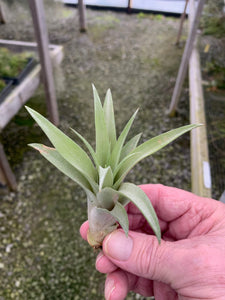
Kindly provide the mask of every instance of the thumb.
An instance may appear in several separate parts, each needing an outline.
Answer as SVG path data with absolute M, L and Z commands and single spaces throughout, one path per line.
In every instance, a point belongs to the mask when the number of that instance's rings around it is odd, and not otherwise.
M 103 252 L 116 266 L 130 273 L 153 280 L 161 281 L 167 284 L 172 284 L 176 279 L 184 275 L 180 272 L 184 269 L 182 268 L 177 260 L 176 246 L 171 242 L 163 241 L 159 244 L 156 237 L 136 232 L 130 231 L 128 238 L 122 230 L 116 230 L 106 237 L 103 243 Z

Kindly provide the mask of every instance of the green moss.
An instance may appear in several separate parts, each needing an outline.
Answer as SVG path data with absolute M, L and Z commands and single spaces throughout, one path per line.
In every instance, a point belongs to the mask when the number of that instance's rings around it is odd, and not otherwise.
M 26 66 L 29 55 L 27 52 L 21 53 L 16 54 L 5 48 L 0 48 L 0 76 L 9 77 L 16 77 L 24 68 Z
M 137 14 L 137 18 L 140 19 L 148 18 L 148 19 L 161 21 L 164 17 L 163 15 L 159 14 L 152 14 L 141 12 Z

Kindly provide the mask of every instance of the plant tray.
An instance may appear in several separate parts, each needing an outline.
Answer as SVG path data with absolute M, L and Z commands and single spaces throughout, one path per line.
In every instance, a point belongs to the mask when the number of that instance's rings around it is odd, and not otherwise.
M 20 72 L 18 76 L 14 77 L 10 77 L 4 76 L 1 77 L 5 80 L 9 80 L 13 81 L 13 85 L 17 85 L 21 83 L 21 82 L 26 76 L 33 68 L 36 64 L 37 63 L 35 59 L 31 57 L 30 59 L 29 57 L 26 65 L 24 69 Z
M 1 104 L 11 91 L 12 89 L 13 81 L 11 80 L 4 80 L 6 83 L 7 84 L 0 93 L 0 104 Z

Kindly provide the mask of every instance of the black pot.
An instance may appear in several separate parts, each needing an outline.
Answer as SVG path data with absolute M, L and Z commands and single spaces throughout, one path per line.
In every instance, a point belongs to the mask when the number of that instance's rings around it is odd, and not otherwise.
M 4 88 L 0 93 L 0 105 L 5 99 L 7 95 L 8 97 L 8 95 L 11 91 L 13 87 L 13 81 L 11 80 L 4 80 L 6 83 L 7 84 Z

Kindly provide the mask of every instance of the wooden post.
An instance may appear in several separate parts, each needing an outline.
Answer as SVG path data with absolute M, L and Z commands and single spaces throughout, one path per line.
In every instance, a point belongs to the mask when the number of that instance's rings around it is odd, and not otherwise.
M 174 44 L 179 45 L 181 35 L 183 27 L 184 19 L 185 21 L 187 7 L 188 3 L 189 0 L 186 0 L 184 10 L 182 15 L 181 16 L 179 29 L 176 42 L 176 43 Z
M 7 183 L 11 190 L 16 190 L 17 186 L 16 180 L 14 175 L 11 169 L 4 151 L 2 144 L 0 142 L 0 182 L 4 184 L 6 184 Z
M 174 116 L 179 99 L 184 80 L 187 72 L 188 64 L 192 51 L 193 47 L 200 18 L 203 8 L 205 1 L 206 0 L 199 0 L 194 19 L 185 47 L 181 63 L 179 69 L 178 75 L 176 81 L 175 87 L 173 93 L 171 102 L 168 113 L 170 116 Z
M 41 71 L 45 89 L 47 105 L 50 121 L 57 126 L 59 123 L 59 119 L 55 89 L 53 75 L 52 65 L 49 52 L 49 43 L 44 11 L 43 0 L 29 0 L 30 9 L 32 14 L 33 22 L 37 41 L 40 60 L 42 69 Z
M 80 28 L 80 32 L 85 32 L 87 31 L 86 24 L 86 9 L 84 4 L 84 0 L 78 0 L 78 6 L 79 16 Z
M 0 2 L 0 24 L 5 24 L 6 22 L 6 21 L 3 10 L 2 5 Z
M 209 159 L 208 151 L 208 147 L 206 127 L 205 111 L 204 104 L 204 98 L 202 86 L 202 82 L 200 60 L 199 53 L 197 47 L 197 40 L 196 38 L 194 45 L 192 53 L 190 58 L 189 65 L 189 82 L 190 104 L 190 119 L 191 123 L 205 124 L 203 126 L 199 127 L 191 131 L 191 162 L 192 184 L 192 192 L 200 196 L 207 197 L 211 197 L 211 179 Z M 189 28 L 190 28 L 194 18 L 195 6 L 194 0 L 190 0 Z
M 131 13 L 132 7 L 132 0 L 128 0 L 128 13 Z

